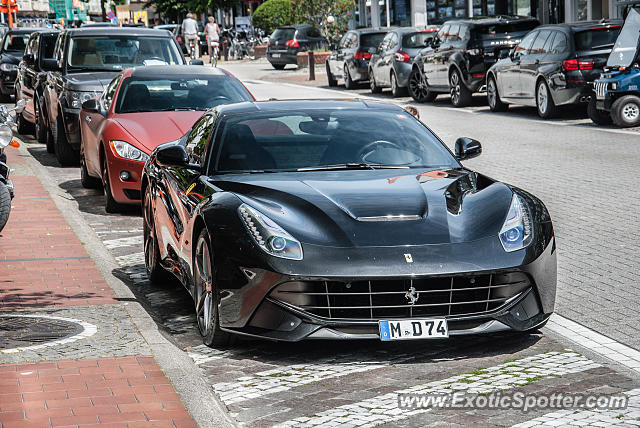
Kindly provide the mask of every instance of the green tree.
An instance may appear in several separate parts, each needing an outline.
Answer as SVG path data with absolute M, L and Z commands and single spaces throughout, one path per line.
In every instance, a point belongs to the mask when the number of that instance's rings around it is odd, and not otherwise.
M 175 18 L 177 20 L 183 19 L 188 12 L 205 13 L 210 9 L 223 9 L 232 7 L 238 4 L 240 0 L 149 0 L 145 6 L 146 8 L 153 6 L 162 16 Z
M 253 14 L 252 19 L 253 26 L 261 29 L 268 33 L 270 33 L 274 31 L 277 26 L 294 24 L 290 0 L 267 0 L 258 7 Z
M 353 17 L 353 12 L 356 7 L 355 0 L 291 0 L 291 5 L 295 22 L 308 22 L 318 27 L 323 36 L 330 42 L 336 42 L 340 37 L 348 28 L 348 23 Z

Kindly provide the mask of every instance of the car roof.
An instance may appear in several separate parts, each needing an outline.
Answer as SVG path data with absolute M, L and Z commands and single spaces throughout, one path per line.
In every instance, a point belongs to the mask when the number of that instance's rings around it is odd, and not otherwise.
M 320 110 L 318 109 L 342 110 L 346 109 L 353 110 L 380 110 L 401 112 L 404 111 L 400 106 L 384 102 L 376 101 L 372 101 L 355 98 L 347 99 L 313 99 L 285 100 L 277 100 L 246 102 L 220 105 L 213 108 L 223 114 L 237 114 L 276 111 L 290 111 L 293 113 L 303 110 Z
M 311 28 L 314 26 L 310 24 L 298 24 L 296 25 L 290 25 L 280 26 L 275 29 L 294 29 Z
M 12 29 L 5 34 L 29 34 L 35 32 L 40 32 L 48 30 L 52 30 L 51 29 L 42 27 L 34 28 L 36 27 L 32 27 L 28 28 Z
M 141 27 L 83 27 L 75 29 L 69 29 L 65 31 L 71 36 L 81 35 L 84 36 L 100 36 L 111 35 L 134 36 L 144 36 L 167 37 L 172 37 L 166 30 L 156 29 L 152 29 Z
M 560 29 L 578 31 L 584 31 L 591 30 L 597 28 L 611 26 L 620 26 L 625 22 L 620 19 L 613 19 L 611 20 L 588 21 L 572 23 L 550 24 L 544 25 L 537 28 L 556 29 Z
M 130 74 L 132 77 L 155 78 L 169 77 L 188 76 L 230 76 L 221 69 L 216 67 L 192 65 L 149 65 L 147 66 L 141 66 L 132 68 Z
M 387 33 L 396 30 L 396 27 L 375 27 L 373 28 L 364 28 L 352 30 L 351 31 L 361 34 L 378 33 Z
M 462 23 L 476 25 L 482 25 L 505 24 L 517 22 L 538 22 L 536 18 L 522 16 L 501 15 L 497 16 L 493 16 L 489 17 L 484 16 L 462 19 L 449 20 L 443 23 L 442 25 L 458 23 L 458 24 Z

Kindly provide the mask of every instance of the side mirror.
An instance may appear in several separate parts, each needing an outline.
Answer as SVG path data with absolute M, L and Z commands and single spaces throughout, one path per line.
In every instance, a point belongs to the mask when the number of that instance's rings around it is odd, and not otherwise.
M 192 65 L 204 65 L 204 61 L 200 59 L 191 59 L 189 64 Z
M 85 101 L 82 105 L 82 109 L 88 112 L 95 113 L 101 113 L 101 107 L 98 99 L 92 99 Z
M 159 146 L 155 154 L 157 163 L 162 166 L 167 167 L 173 167 L 195 169 L 200 169 L 200 165 L 189 163 L 189 157 L 184 146 L 179 144 L 171 143 L 172 144 Z
M 34 56 L 34 55 L 30 53 L 24 55 L 23 58 L 24 63 L 28 65 L 33 65 L 35 61 Z
M 460 161 L 473 158 L 479 156 L 482 152 L 482 147 L 480 142 L 474 139 L 466 137 L 459 137 L 455 142 L 455 153 L 456 159 Z
M 59 68 L 57 60 L 52 58 L 47 58 L 41 60 L 42 69 L 46 71 L 55 71 L 59 70 Z

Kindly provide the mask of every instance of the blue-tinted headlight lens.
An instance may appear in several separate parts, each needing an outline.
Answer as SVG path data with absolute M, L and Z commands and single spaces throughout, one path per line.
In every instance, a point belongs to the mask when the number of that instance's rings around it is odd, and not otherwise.
M 509 210 L 502 228 L 500 229 L 499 237 L 505 251 L 510 252 L 524 248 L 529 245 L 532 240 L 532 229 L 528 207 L 524 203 L 521 198 L 514 194 Z
M 273 221 L 255 209 L 243 203 L 238 209 L 240 215 L 253 239 L 262 250 L 271 255 L 278 257 L 295 260 L 301 260 L 303 256 L 301 243 Z

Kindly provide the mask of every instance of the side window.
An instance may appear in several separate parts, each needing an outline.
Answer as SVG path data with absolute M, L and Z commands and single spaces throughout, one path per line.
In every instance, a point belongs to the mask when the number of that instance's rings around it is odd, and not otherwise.
M 349 40 L 349 33 L 346 33 L 343 37 L 340 43 L 339 47 L 342 49 L 347 47 Z
M 213 130 L 216 117 L 214 114 L 207 114 L 200 119 L 193 127 L 186 141 L 186 149 L 190 159 L 190 163 L 201 164 L 212 129 Z
M 465 40 L 469 39 L 469 33 L 470 35 L 469 26 L 465 25 L 460 25 L 459 35 L 458 36 L 460 40 Z
M 63 53 L 65 36 L 64 34 L 60 34 L 57 39 L 56 41 L 56 45 L 54 51 L 54 59 L 56 59 L 58 63 L 58 65 L 62 68 L 64 64 L 63 61 Z
M 515 51 L 515 57 L 518 58 L 523 56 L 527 54 L 531 47 L 535 39 L 538 34 L 538 31 L 528 33 L 521 42 L 516 46 Z
M 37 35 L 35 34 L 33 34 L 29 39 L 27 43 L 27 45 L 25 49 L 25 55 L 28 54 L 35 54 L 33 53 L 37 51 L 34 48 L 35 42 L 36 44 Z
M 390 40 L 390 44 L 389 49 L 393 49 L 397 47 L 399 39 L 397 34 L 396 33 L 392 33 L 391 32 L 392 36 Z
M 308 34 L 309 37 L 317 38 L 321 37 L 319 30 L 314 27 L 309 29 Z
M 533 55 L 538 54 L 545 54 L 547 53 L 544 48 L 548 39 L 551 34 L 551 30 L 541 30 L 538 36 L 535 40 L 529 53 Z
M 105 90 L 103 97 L 103 102 L 105 110 L 109 110 L 114 98 L 118 85 L 122 79 L 122 75 L 120 74 L 113 79 L 109 84 Z
M 383 40 L 379 46 L 380 50 L 384 51 L 389 49 L 390 43 L 393 36 L 393 34 L 391 33 L 387 33 L 383 39 Z
M 453 25 L 452 24 L 448 32 L 446 39 L 447 42 L 455 42 L 459 41 L 459 39 L 460 25 L 456 24 Z
M 550 52 L 553 54 L 566 54 L 569 50 L 568 42 L 567 38 L 565 34 L 558 31 L 555 38 L 553 41 Z
M 558 32 L 552 31 L 551 31 L 549 36 L 547 39 L 543 48 L 546 53 L 551 53 L 551 48 L 557 33 Z
M 449 25 L 444 25 L 438 32 L 436 35 L 436 39 L 440 42 L 443 42 L 448 34 L 449 30 L 451 26 Z

